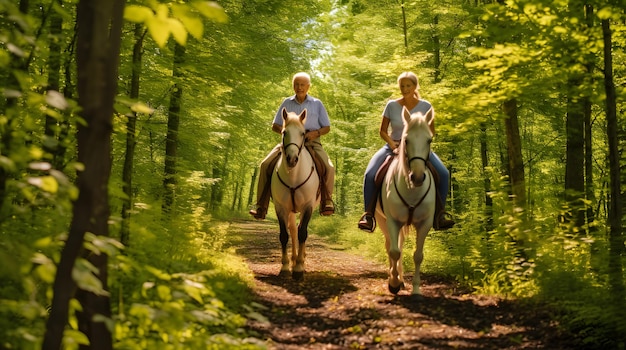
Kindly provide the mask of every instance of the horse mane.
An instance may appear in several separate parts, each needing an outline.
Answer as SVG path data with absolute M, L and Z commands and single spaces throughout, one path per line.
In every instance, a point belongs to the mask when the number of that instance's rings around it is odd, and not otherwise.
M 398 153 L 398 169 L 403 175 L 408 176 L 409 171 L 408 167 L 408 163 L 406 157 L 406 139 L 408 135 L 409 130 L 415 127 L 422 127 L 427 128 L 430 134 L 430 129 L 426 118 L 428 114 L 422 114 L 420 111 L 411 115 L 411 116 L 408 122 L 403 116 L 403 122 L 404 126 L 402 134 L 402 138 L 399 146 Z
M 293 123 L 297 122 L 299 120 L 297 115 L 292 113 L 291 113 L 289 114 L 288 114 L 284 121 L 284 127 L 285 127 L 290 124 Z

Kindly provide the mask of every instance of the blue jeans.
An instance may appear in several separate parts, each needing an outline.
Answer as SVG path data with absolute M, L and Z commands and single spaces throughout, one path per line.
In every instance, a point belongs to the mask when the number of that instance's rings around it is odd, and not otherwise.
M 366 212 L 372 200 L 376 200 L 377 196 L 377 191 L 375 183 L 375 177 L 377 172 L 389 154 L 390 155 L 394 153 L 391 148 L 387 144 L 377 151 L 371 159 L 365 171 L 363 188 L 364 198 L 364 207 Z M 450 174 L 449 172 L 440 159 L 435 153 L 431 151 L 429 158 L 430 163 L 432 163 L 439 176 L 440 180 L 438 188 L 438 192 L 444 204 L 446 200 L 448 191 Z

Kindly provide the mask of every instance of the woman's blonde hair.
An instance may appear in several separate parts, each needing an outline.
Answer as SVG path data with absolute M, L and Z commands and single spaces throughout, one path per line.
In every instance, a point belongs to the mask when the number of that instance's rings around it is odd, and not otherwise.
M 402 79 L 408 79 L 412 81 L 416 86 L 416 90 L 419 90 L 419 83 L 418 78 L 416 74 L 412 72 L 404 72 L 399 75 L 397 81 L 399 85 Z
M 412 72 L 402 72 L 398 77 L 397 82 L 400 87 L 401 80 L 404 79 L 408 79 L 414 83 L 416 87 L 414 95 L 419 101 L 421 98 L 419 91 L 420 85 L 419 87 L 419 82 L 418 78 L 416 74 Z

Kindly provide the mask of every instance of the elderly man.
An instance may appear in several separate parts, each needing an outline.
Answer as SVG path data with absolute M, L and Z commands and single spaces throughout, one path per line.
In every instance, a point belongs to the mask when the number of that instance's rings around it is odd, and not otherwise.
M 274 132 L 281 134 L 283 121 L 281 113 L 282 109 L 299 114 L 306 108 L 307 116 L 305 123 L 307 148 L 314 150 L 313 158 L 317 158 L 316 164 L 326 169 L 318 169 L 321 179 L 321 185 L 322 201 L 320 205 L 320 213 L 325 216 L 334 214 L 334 207 L 332 199 L 335 171 L 334 167 L 323 147 L 320 140 L 321 136 L 330 132 L 330 122 L 328 114 L 322 102 L 318 99 L 308 95 L 310 84 L 310 77 L 307 73 L 299 72 L 293 76 L 292 82 L 295 95 L 284 99 L 275 116 L 272 126 Z M 271 174 L 281 153 L 281 144 L 277 144 L 261 163 L 257 192 L 256 209 L 249 210 L 251 215 L 260 220 L 265 219 L 270 199 L 270 186 Z

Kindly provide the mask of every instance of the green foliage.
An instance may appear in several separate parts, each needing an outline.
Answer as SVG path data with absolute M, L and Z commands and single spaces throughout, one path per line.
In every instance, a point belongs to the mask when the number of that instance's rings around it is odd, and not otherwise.
M 228 220 L 245 216 L 253 195 L 252 174 L 269 149 L 280 140 L 269 127 L 281 99 L 292 94 L 290 79 L 295 71 L 308 70 L 313 76 L 311 94 L 323 100 L 332 119 L 332 131 L 322 140 L 337 169 L 335 199 L 339 214 L 329 218 L 313 218 L 312 230 L 357 253 L 386 263 L 382 236 L 357 231 L 356 222 L 362 211 L 362 178 L 369 158 L 383 144 L 378 134 L 381 112 L 387 100 L 399 96 L 395 79 L 401 71 L 413 70 L 420 78 L 421 96 L 433 102 L 438 115 L 434 149 L 451 171 L 452 184 L 447 206 L 459 224 L 452 230 L 429 234 L 422 271 L 450 276 L 479 293 L 549 301 L 559 308 L 558 318 L 585 337 L 590 348 L 624 348 L 625 320 L 607 291 L 608 279 L 607 176 L 601 32 L 597 20 L 611 18 L 614 30 L 613 61 L 624 62 L 623 11 L 600 3 L 588 17 L 580 2 L 520 0 L 485 4 L 462 1 L 403 3 L 408 27 L 403 27 L 402 9 L 397 1 L 331 1 L 228 0 L 217 3 L 202 1 L 179 3 L 147 1 L 127 5 L 125 16 L 130 23 L 124 30 L 112 155 L 114 162 L 110 184 L 112 237 L 118 236 L 122 200 L 132 199 L 129 245 L 119 255 L 117 242 L 89 235 L 88 249 L 111 255 L 111 294 L 114 307 L 115 338 L 118 347 L 255 348 L 264 345 L 240 332 L 246 317 L 262 319 L 262 311 L 249 300 L 252 276 L 233 251 L 224 251 L 228 237 Z M 73 27 L 76 2 L 30 4 L 30 14 L 22 14 L 12 1 L 0 0 L 0 73 L 4 97 L 0 105 L 0 172 L 3 188 L 0 216 L 0 348 L 38 348 L 50 299 L 50 289 L 77 193 L 73 181 L 81 165 L 75 164 L 76 126 L 84 122 L 76 117 Z M 566 98 L 588 94 L 592 102 L 594 198 L 585 199 L 596 219 L 581 228 L 561 220 L 571 208 L 563 203 Z M 187 55 L 182 82 L 183 98 L 179 136 L 176 205 L 172 221 L 161 217 L 162 178 L 174 42 L 186 45 Z M 528 204 L 524 212 L 512 208 L 508 184 L 502 101 L 517 98 Z M 127 118 L 131 111 L 138 112 L 132 198 L 122 192 L 121 174 L 125 151 Z M 141 23 L 148 35 L 144 43 L 139 101 L 128 100 L 134 39 L 130 25 Z M 51 41 L 61 44 L 60 91 L 47 90 Z M 75 271 L 83 288 L 103 293 L 90 265 L 81 259 Z M 68 349 L 85 340 L 72 320 L 65 333 Z M 52 35 L 45 19 L 51 12 L 63 18 L 62 33 Z M 614 72 L 620 101 L 625 97 L 623 66 L 617 65 Z M 570 76 L 584 76 L 576 89 L 568 89 Z M 44 134 L 45 117 L 53 121 L 53 134 Z M 414 268 L 410 252 L 403 260 L 407 272 Z M 405 253 L 413 250 L 412 235 L 405 243 Z
M 204 17 L 217 22 L 227 22 L 228 18 L 223 9 L 216 2 L 202 1 L 193 1 L 187 4 L 180 4 L 172 3 L 169 7 L 165 4 L 161 4 L 154 0 L 149 2 L 148 6 L 134 5 L 128 5 L 125 9 L 124 18 L 129 21 L 144 24 L 159 47 L 164 48 L 171 34 L 176 42 L 183 46 L 187 44 L 187 37 L 189 33 L 197 39 L 201 39 L 204 31 L 203 24 L 201 18 Z

